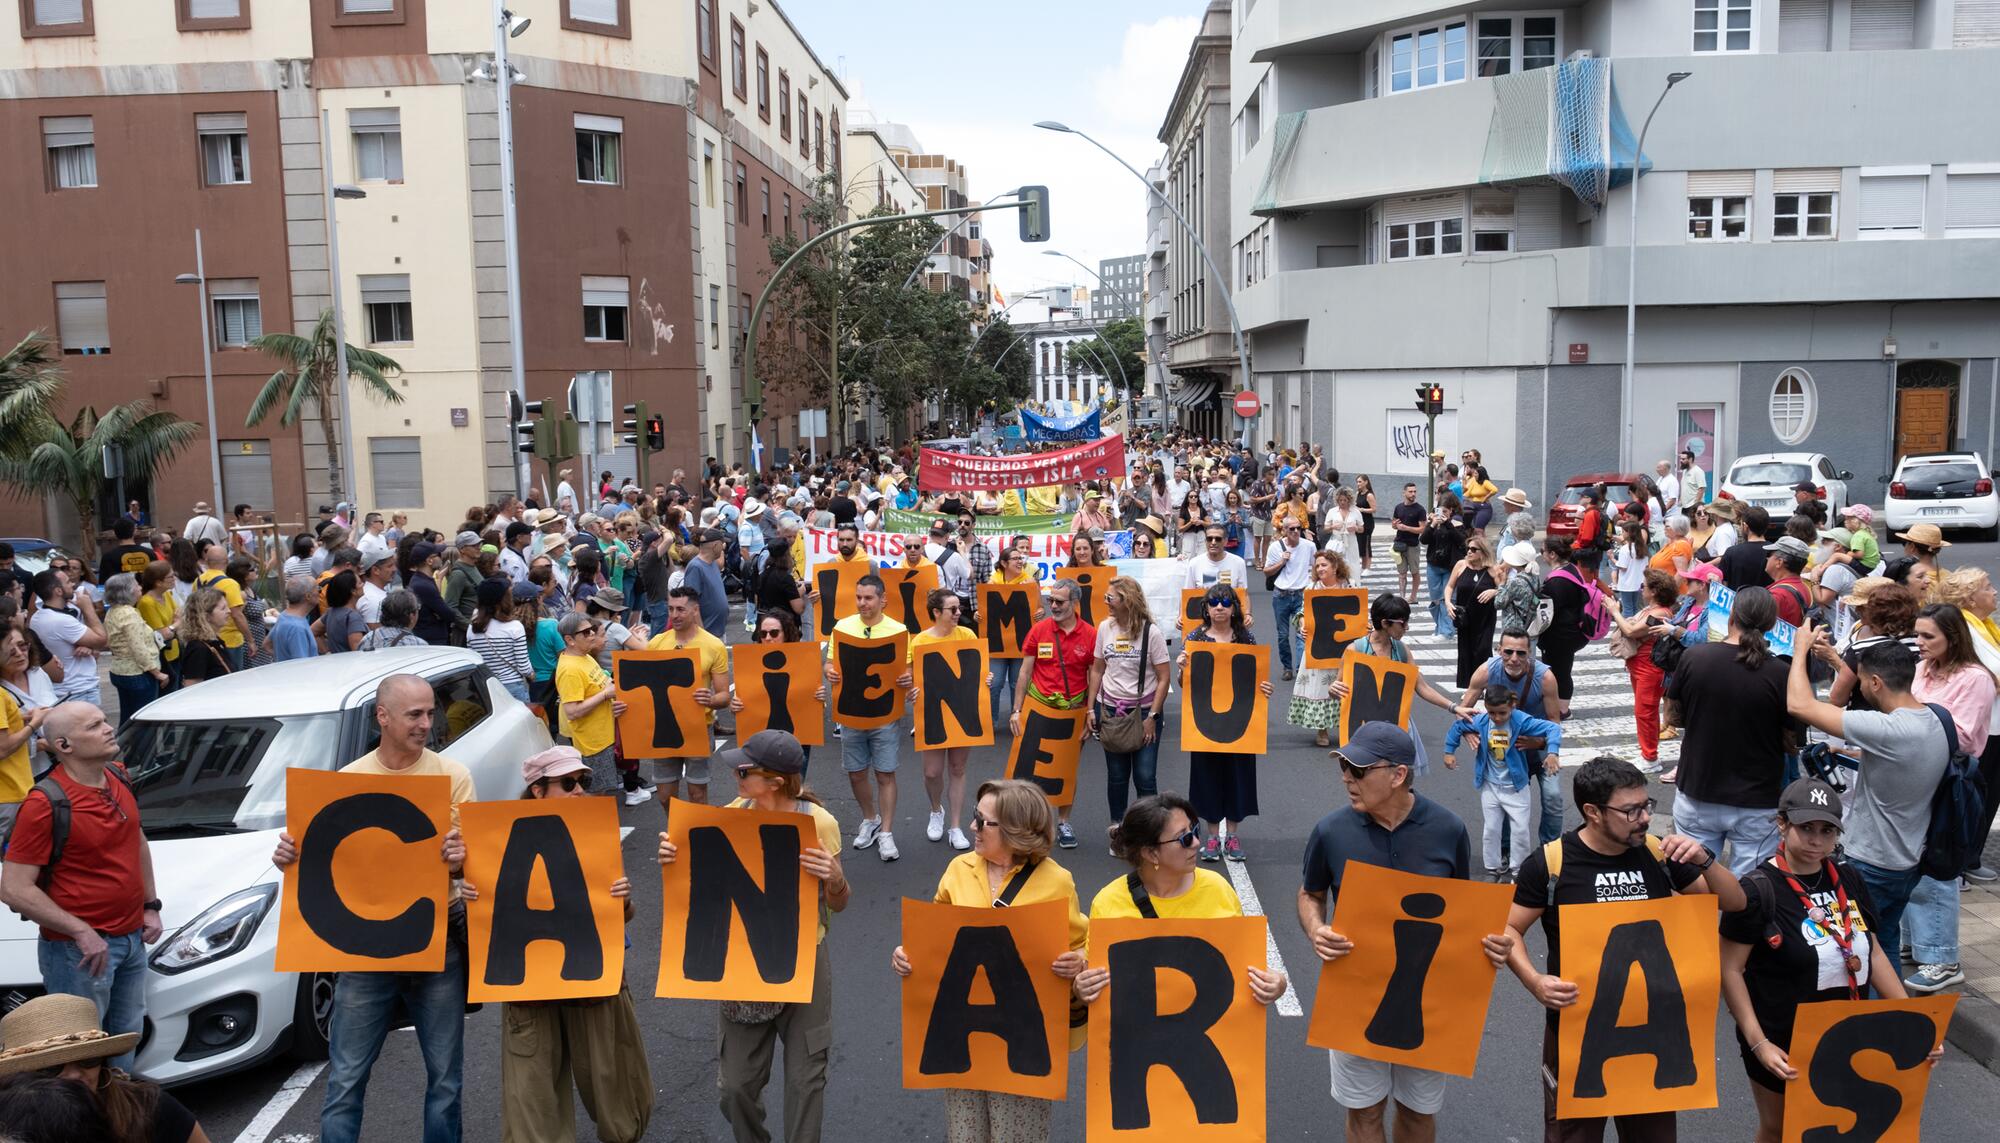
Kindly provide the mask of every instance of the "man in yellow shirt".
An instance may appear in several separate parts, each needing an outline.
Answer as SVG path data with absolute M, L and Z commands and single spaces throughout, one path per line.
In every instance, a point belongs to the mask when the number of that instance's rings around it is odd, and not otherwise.
M 896 775 L 902 731 L 898 723 L 872 729 L 845 728 L 840 736 L 843 767 L 863 816 L 853 845 L 859 850 L 879 846 L 882 861 L 894 861 L 900 856 L 892 833 L 897 797 Z M 833 630 L 857 638 L 872 639 L 907 633 L 907 627 L 884 613 L 885 583 L 878 575 L 863 576 L 856 588 L 857 613 L 840 620 Z M 838 685 L 839 673 L 833 664 L 833 641 L 827 642 L 827 686 Z M 907 690 L 913 683 L 907 669 L 895 684 Z
M 728 706 L 731 695 L 730 659 L 723 643 L 701 626 L 698 594 L 684 586 L 669 590 L 667 630 L 649 640 L 647 650 L 696 649 L 700 654 L 694 700 L 708 709 L 706 718 L 713 725 L 720 709 Z M 664 806 L 667 799 L 680 796 L 681 785 L 685 779 L 688 801 L 706 804 L 711 760 L 707 758 L 654 759 L 656 791 Z
M 616 770 L 615 758 L 616 718 L 627 705 L 617 700 L 609 677 L 595 659 L 605 640 L 604 627 L 591 617 L 573 612 L 562 617 L 557 629 L 565 644 L 553 674 L 559 701 L 558 729 L 568 737 L 590 767 L 593 789 L 606 794 L 618 793 L 622 785 Z

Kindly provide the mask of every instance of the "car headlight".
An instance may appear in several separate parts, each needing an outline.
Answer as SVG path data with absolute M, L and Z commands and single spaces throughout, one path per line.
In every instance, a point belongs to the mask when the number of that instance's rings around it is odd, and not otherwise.
M 166 938 L 150 957 L 151 967 L 164 974 L 176 974 L 235 953 L 246 946 L 276 899 L 279 887 L 278 883 L 265 883 L 234 893 L 215 904 Z

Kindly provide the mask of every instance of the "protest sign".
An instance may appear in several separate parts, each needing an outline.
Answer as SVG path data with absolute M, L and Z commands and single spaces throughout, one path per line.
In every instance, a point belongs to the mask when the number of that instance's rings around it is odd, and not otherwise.
M 445 966 L 446 915 L 451 877 L 442 857 L 443 836 L 451 829 L 451 780 L 443 775 L 379 775 L 294 768 L 286 770 L 286 830 L 295 841 L 299 860 L 284 869 L 275 967 L 282 972 L 441 971 Z
M 1070 534 L 1074 515 L 1067 513 L 1051 514 L 981 515 L 974 517 L 974 534 L 981 536 L 1010 537 L 1017 534 Z M 906 535 L 916 534 L 927 535 L 934 521 L 943 521 L 954 538 L 959 534 L 959 520 L 949 515 L 931 514 L 911 510 L 889 509 L 883 516 L 884 527 L 888 532 Z
M 1124 438 L 1111 436 L 1067 449 L 1044 452 L 981 456 L 924 448 L 920 449 L 918 489 L 924 492 L 955 490 L 996 490 L 1109 480 L 1126 476 Z
M 1417 689 L 1419 675 L 1416 665 L 1350 650 L 1341 658 L 1341 678 L 1350 690 L 1341 707 L 1340 742 L 1347 742 L 1361 726 L 1374 721 L 1392 722 L 1405 730 L 1409 729 L 1411 708 Z
M 745 643 L 731 646 L 732 676 L 743 710 L 736 716 L 739 742 L 765 729 L 783 730 L 795 735 L 803 746 L 825 745 L 825 703 L 814 697 L 824 678 L 824 648 L 816 642 L 792 643 Z
M 1353 942 L 1353 951 L 1338 960 L 1322 962 L 1306 1043 L 1380 1061 L 1472 1077 L 1497 972 L 1480 945 L 1484 936 L 1503 932 L 1513 900 L 1510 886 L 1416 875 L 1358 861 L 1347 862 L 1330 927 Z
M 1021 710 L 1022 730 L 1012 741 L 1004 777 L 1032 782 L 1040 786 L 1053 805 L 1060 807 L 1074 803 L 1081 747 L 1087 732 L 1088 708 L 1061 709 L 1047 705 L 1032 697 L 1023 697 Z
M 669 838 L 677 848 L 677 859 L 663 867 L 661 959 L 656 993 L 659 997 L 802 1003 L 811 1000 L 817 943 L 819 882 L 800 867 L 801 852 L 819 846 L 813 820 L 808 814 L 771 812 L 745 807 L 716 807 L 674 799 L 668 808 Z
M 1068 902 L 1051 900 L 1006 908 L 956 906 L 904 899 L 902 903 L 902 943 L 912 971 L 902 982 L 903 1087 L 911 1089 L 944 1088 L 991 1091 L 1045 1099 L 1064 1099 L 1068 1080 L 1070 984 L 1051 970 L 1052 963 L 1068 950 Z
M 939 570 L 936 564 L 926 563 L 914 568 L 901 564 L 881 569 L 879 574 L 884 581 L 886 594 L 885 612 L 913 632 L 929 627 L 935 619 L 927 604 L 929 593 L 940 586 Z
M 1078 614 L 1084 623 L 1096 625 L 1109 614 L 1103 603 L 1104 590 L 1118 574 L 1116 567 L 1100 565 L 1086 567 L 1064 566 L 1056 570 L 1056 578 L 1071 580 L 1077 584 L 1077 600 Z
M 612 670 L 617 701 L 627 704 L 616 723 L 624 757 L 631 759 L 706 757 L 711 753 L 709 709 L 694 701 L 694 691 L 712 683 L 701 671 L 701 652 L 693 647 L 673 650 L 613 651 Z
M 988 582 L 976 586 L 979 629 L 984 638 L 991 659 L 1019 659 L 1023 657 L 1022 645 L 1042 606 L 1040 585 L 1032 583 L 1001 583 Z
M 1564 978 L 1578 985 L 1578 1001 L 1558 1013 L 1557 1116 L 1562 1118 L 1643 1114 L 1715 1107 L 1717 1102 L 1714 1042 L 1720 975 L 1716 898 L 1696 894 L 1666 898 L 1563 906 L 1559 945 Z
M 1140 584 L 1155 622 L 1170 641 L 1181 638 L 1184 624 L 1174 622 L 1173 618 L 1182 607 L 1182 594 L 1185 574 L 1184 565 L 1173 559 L 1143 559 L 1126 557 L 1117 559 L 1113 564 L 1120 576 L 1132 578 Z
M 1338 666 L 1349 645 L 1369 633 L 1367 588 L 1308 588 L 1303 596 L 1302 627 L 1304 656 L 1303 667 L 1310 669 L 1324 669 Z
M 994 744 L 995 734 L 990 718 L 991 698 L 986 681 L 990 670 L 985 645 L 975 638 L 920 644 L 914 650 L 911 671 L 916 688 L 914 750 L 925 751 Z
M 1706 641 L 1716 642 L 1725 641 L 1729 633 L 1729 621 L 1737 593 L 1719 582 L 1710 585 L 1710 596 L 1704 612 L 1706 627 Z M 1794 643 L 1798 628 L 1779 618 L 1764 638 L 1771 655 L 1790 658 L 1794 653 Z
M 908 670 L 908 635 L 903 633 L 873 638 L 863 638 L 836 631 L 832 641 L 832 664 L 840 679 L 831 687 L 831 715 L 835 724 L 856 729 L 873 729 L 891 725 L 901 718 L 906 706 L 906 691 L 896 683 Z
M 1258 685 L 1269 678 L 1271 648 L 1267 646 L 1190 641 L 1185 646 L 1186 664 L 1183 682 L 1179 732 L 1182 749 L 1189 751 L 1260 754 L 1266 750 L 1268 726 L 1268 698 Z
M 834 626 L 841 619 L 859 613 L 854 593 L 860 580 L 868 575 L 877 573 L 878 569 L 873 561 L 850 561 L 835 559 L 830 562 L 814 562 L 808 581 L 810 588 L 820 596 L 813 608 L 816 636 L 822 641 L 830 637 Z M 820 533 L 829 539 L 827 550 L 837 552 L 830 539 L 834 533 Z
M 1025 567 L 1044 585 L 1054 581 L 1057 568 L 1067 566 L 1073 538 L 1067 533 L 1047 534 L 1022 533 L 1025 545 Z M 866 531 L 860 533 L 858 551 L 867 557 L 866 563 L 854 561 L 855 565 L 877 572 L 903 563 L 904 537 L 897 533 Z M 805 539 L 808 563 L 814 569 L 809 581 L 825 595 L 828 588 L 820 582 L 819 573 L 822 568 L 838 560 L 837 531 L 807 528 Z M 997 568 L 1000 552 L 1013 541 L 1014 533 L 975 536 L 974 541 L 985 546 L 994 556 Z M 850 580 L 845 589 L 849 602 L 839 617 L 852 613 Z M 855 580 L 867 571 L 849 573 Z
M 1206 600 L 1210 588 L 1182 588 L 1180 595 L 1181 635 L 1186 636 L 1208 623 L 1208 614 Z M 1247 591 L 1242 587 L 1234 587 L 1234 592 L 1238 601 L 1238 608 L 1244 617 L 1246 626 L 1250 624 L 1250 603 Z
M 1934 1072 L 1927 1055 L 1942 1043 L 1958 996 L 1949 993 L 1901 1000 L 1839 1000 L 1799 1005 L 1788 1057 L 1799 1077 L 1785 1086 L 1782 1138 L 1788 1143 L 1830 1143 L 1835 1140 L 1865 1140 L 1874 1143 L 1917 1143 L 1926 1088 Z
M 624 901 L 611 896 L 610 888 L 623 875 L 617 805 L 608 797 L 577 797 L 469 803 L 460 808 L 465 847 L 464 880 L 479 891 L 466 903 L 469 1002 L 538 1001 L 615 995 L 622 985 L 625 955 Z

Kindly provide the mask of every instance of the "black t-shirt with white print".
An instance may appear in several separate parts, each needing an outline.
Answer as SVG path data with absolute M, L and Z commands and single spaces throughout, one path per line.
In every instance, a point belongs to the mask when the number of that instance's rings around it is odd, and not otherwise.
M 1764 1035 L 1789 1052 L 1797 1007 L 1802 1003 L 1849 999 L 1848 980 L 1843 955 L 1825 928 L 1810 918 L 1807 909 L 1773 861 L 1766 861 L 1741 880 L 1747 906 L 1740 912 L 1722 914 L 1719 934 L 1725 939 L 1751 947 L 1744 972 L 1747 991 Z M 1860 958 L 1859 987 L 1867 987 L 1876 918 L 1872 900 L 1860 877 L 1848 865 L 1831 861 L 1847 899 L 1854 954 Z M 1808 898 L 1830 918 L 1837 912 L 1837 896 L 1825 864 L 1815 875 L 1797 877 Z M 1774 935 L 1779 940 L 1776 949 L 1769 942 Z
M 1702 869 L 1681 862 L 1658 860 L 1644 844 L 1613 857 L 1599 853 L 1582 841 L 1578 829 L 1562 835 L 1562 867 L 1550 901 L 1547 863 L 1541 846 L 1529 852 L 1516 878 L 1514 904 L 1543 911 L 1541 921 L 1548 947 L 1548 973 L 1560 977 L 1560 917 L 1563 906 L 1666 898 L 1684 890 L 1701 877 Z

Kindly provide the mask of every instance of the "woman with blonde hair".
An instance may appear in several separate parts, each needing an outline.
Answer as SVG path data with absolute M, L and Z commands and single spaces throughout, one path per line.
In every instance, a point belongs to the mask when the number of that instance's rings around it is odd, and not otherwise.
M 228 599 L 214 587 L 199 587 L 192 591 L 176 622 L 175 632 L 182 649 L 182 684 L 187 685 L 229 674 L 230 670 L 220 637 L 221 628 L 231 620 Z
M 1096 644 L 1087 689 L 1090 730 L 1099 738 L 1105 753 L 1108 806 L 1113 819 L 1123 816 L 1130 787 L 1143 799 L 1157 793 L 1157 768 L 1162 710 L 1168 693 L 1171 667 L 1166 634 L 1153 618 L 1141 584 L 1133 577 L 1119 576 L 1104 588 L 1106 613 L 1097 627 Z
M 978 908 L 1018 906 L 1058 900 L 1067 904 L 1069 949 L 1047 966 L 1056 976 L 1073 982 L 1084 969 L 1088 927 L 1079 907 L 1073 876 L 1050 856 L 1057 814 L 1040 787 L 1022 780 L 985 781 L 977 790 L 972 851 L 951 859 L 932 898 L 936 903 Z M 1046 1143 L 1053 1101 L 995 1092 L 946 1089 L 947 1143 Z M 1070 1050 L 1082 1045 L 1084 1028 L 1081 1012 L 1073 1007 L 1070 1028 Z M 914 969 L 901 944 L 892 953 L 892 968 L 907 977 Z

